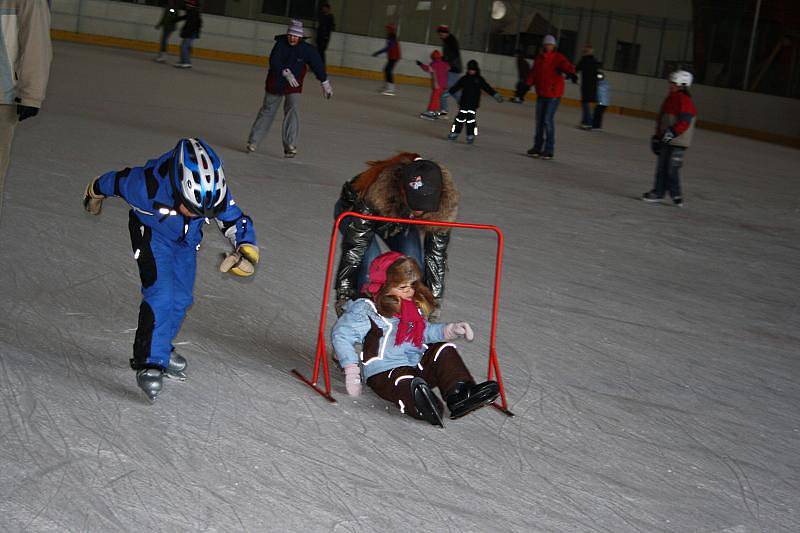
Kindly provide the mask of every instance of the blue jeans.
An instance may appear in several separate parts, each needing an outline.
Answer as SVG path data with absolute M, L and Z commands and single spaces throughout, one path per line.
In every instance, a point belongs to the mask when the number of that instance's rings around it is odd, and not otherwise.
M 591 126 L 593 123 L 593 119 L 590 102 L 586 101 L 581 102 L 582 111 L 582 115 L 581 124 L 584 125 Z
M 390 251 L 395 251 L 415 259 L 420 267 L 421 270 L 424 274 L 425 269 L 423 261 L 423 257 L 420 234 L 416 227 L 409 225 L 403 231 L 396 235 L 387 239 L 385 242 Z M 381 249 L 377 238 L 373 238 L 363 257 L 361 264 L 358 270 L 358 289 L 360 290 L 368 281 L 369 266 L 375 258 L 384 253 Z
M 662 142 L 658 158 L 654 187 L 653 185 L 653 193 L 662 198 L 667 190 L 672 198 L 681 197 L 680 175 L 679 173 L 686 148 L 670 145 Z
M 180 56 L 180 62 L 184 64 L 191 64 L 191 55 L 193 38 L 184 38 L 181 43 Z
M 448 107 L 447 100 L 450 93 L 445 89 L 442 94 L 440 98 L 440 109 L 443 111 L 448 111 Z M 456 73 L 452 72 L 448 72 L 448 88 L 454 86 L 461 76 L 461 74 Z M 460 99 L 460 91 L 453 96 L 457 101 Z
M 388 250 L 399 252 L 416 260 L 422 272 L 424 273 L 423 253 L 420 234 L 416 226 L 407 225 L 401 232 L 385 240 Z M 359 291 L 368 281 L 369 266 L 374 259 L 383 253 L 378 242 L 379 238 L 374 236 L 363 256 L 358 269 L 356 290 Z M 341 199 L 336 202 L 334 209 L 334 218 L 338 218 L 344 211 Z M 347 227 L 351 218 L 347 217 L 341 223 L 339 227 L 340 233 L 344 232 L 343 228 Z
M 173 32 L 172 30 L 168 31 L 163 29 L 161 38 L 159 51 L 162 53 L 167 53 L 168 43 L 170 36 Z
M 557 109 L 560 102 L 560 98 L 551 98 L 537 97 L 535 118 L 536 122 L 534 142 L 534 150 L 541 153 L 544 144 L 544 153 L 553 154 L 555 141 L 555 130 L 554 117 Z

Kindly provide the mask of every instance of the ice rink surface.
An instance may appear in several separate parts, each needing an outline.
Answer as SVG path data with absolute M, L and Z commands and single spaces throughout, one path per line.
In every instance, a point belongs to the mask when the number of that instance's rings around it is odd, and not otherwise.
M 549 162 L 528 159 L 533 108 L 483 99 L 476 145 L 445 141 L 450 122 L 417 119 L 427 101 L 426 88 L 401 86 L 397 97 L 380 96 L 377 82 L 335 77 L 333 99 L 326 102 L 312 77 L 302 98 L 299 155 L 294 161 L 283 159 L 277 122 L 256 155 L 242 153 L 247 134 L 263 96 L 264 68 L 197 60 L 192 71 L 179 71 L 138 52 L 56 43 L 49 96 L 40 115 L 18 127 L 0 233 L 0 531 L 268 531 L 767 532 L 800 530 L 800 293 L 800 151 L 700 130 L 682 169 L 686 208 L 647 205 L 637 198 L 651 186 L 654 158 L 647 148 L 652 122 L 608 114 L 605 133 L 577 131 L 578 109 L 562 105 L 558 117 L 556 160 Z M 363 169 L 365 160 L 388 157 L 398 150 L 417 151 L 450 167 L 462 194 L 460 221 L 499 225 L 507 238 L 497 346 L 513 419 L 487 408 L 439 429 L 405 417 L 368 391 L 355 401 L 345 395 L 343 378 L 333 371 L 335 404 L 329 404 L 289 374 L 293 367 L 310 372 L 333 208 L 343 182 Z M 140 164 L 172 148 L 181 136 L 202 136 L 222 154 L 232 192 L 255 221 L 263 257 L 257 276 L 242 281 L 216 271 L 227 241 L 210 225 L 200 255 L 194 305 L 177 340 L 191 367 L 187 383 L 168 382 L 154 406 L 148 404 L 128 365 L 138 314 L 139 283 L 127 233 L 127 208 L 121 200 L 107 200 L 99 219 L 82 212 L 81 199 L 86 182 L 100 173 Z M 476 377 L 485 377 L 495 240 L 491 234 L 456 229 L 451 246 L 444 319 L 473 322 L 478 339 L 459 346 Z

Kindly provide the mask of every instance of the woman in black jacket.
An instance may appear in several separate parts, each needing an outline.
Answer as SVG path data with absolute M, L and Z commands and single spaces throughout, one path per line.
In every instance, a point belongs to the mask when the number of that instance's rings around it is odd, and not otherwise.
M 593 47 L 588 44 L 583 47 L 583 54 L 581 59 L 576 66 L 576 72 L 580 73 L 581 83 L 581 92 L 582 118 L 580 128 L 587 130 L 592 129 L 593 118 L 590 103 L 597 102 L 597 92 L 598 70 L 602 67 L 602 63 L 597 60 L 593 54 Z
M 404 152 L 385 160 L 368 162 L 369 168 L 345 183 L 334 210 L 336 218 L 347 210 L 367 215 L 451 222 L 456 220 L 459 196 L 450 173 L 445 167 L 430 160 L 421 159 L 418 154 Z M 337 314 L 341 314 L 345 301 L 358 298 L 362 287 L 368 280 L 368 268 L 373 259 L 382 253 L 378 241 L 378 237 L 392 250 L 414 258 L 424 270 L 424 281 L 438 304 L 443 296 L 450 231 L 446 227 L 412 225 L 374 221 L 351 217 L 343 220 L 339 228 L 343 235 L 341 242 L 341 256 L 335 280 Z

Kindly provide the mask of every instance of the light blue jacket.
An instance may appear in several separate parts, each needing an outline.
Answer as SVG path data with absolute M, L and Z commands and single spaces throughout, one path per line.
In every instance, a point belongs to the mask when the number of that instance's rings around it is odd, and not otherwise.
M 608 106 L 610 105 L 609 85 L 607 79 L 598 80 L 597 87 L 597 102 L 599 105 Z
M 365 379 L 382 372 L 401 366 L 417 366 L 429 344 L 444 341 L 444 323 L 431 323 L 426 320 L 423 344 L 419 348 L 409 341 L 397 346 L 395 342 L 399 318 L 387 318 L 378 313 L 374 303 L 370 299 L 363 298 L 345 303 L 343 314 L 334 325 L 332 332 L 332 342 L 339 362 L 342 366 L 361 363 Z M 371 330 L 375 325 L 382 334 L 379 339 L 376 354 L 358 354 L 353 346 L 357 343 L 364 345 Z

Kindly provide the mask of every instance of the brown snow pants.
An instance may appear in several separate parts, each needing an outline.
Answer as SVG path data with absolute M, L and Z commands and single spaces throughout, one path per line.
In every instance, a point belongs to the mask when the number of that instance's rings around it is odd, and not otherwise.
M 401 412 L 418 419 L 422 418 L 414 406 L 413 392 L 410 385 L 413 378 L 422 377 L 431 388 L 438 387 L 441 395 L 445 397 L 455 386 L 459 382 L 475 382 L 465 365 L 454 344 L 443 342 L 430 345 L 424 354 L 417 367 L 403 366 L 374 375 L 367 379 L 367 385 L 380 397 L 399 406 Z

